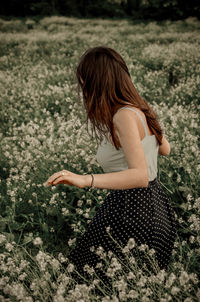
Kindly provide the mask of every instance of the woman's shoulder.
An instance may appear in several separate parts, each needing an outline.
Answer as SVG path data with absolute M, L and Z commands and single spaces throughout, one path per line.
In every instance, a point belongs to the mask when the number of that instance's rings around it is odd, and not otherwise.
M 117 110 L 113 116 L 113 121 L 114 121 L 120 116 L 124 117 L 122 116 L 130 115 L 130 113 L 133 117 L 134 114 L 137 118 L 137 113 L 139 113 L 143 119 L 145 119 L 145 115 L 140 108 L 138 108 L 132 105 L 125 105 L 127 106 L 123 106 L 117 109 Z M 131 113 L 129 112 L 132 112 L 132 115 Z
M 115 128 L 119 127 L 117 126 L 121 124 L 122 124 L 129 119 L 132 120 L 134 120 L 137 125 L 141 138 L 142 139 L 144 138 L 145 134 L 145 128 L 148 130 L 146 130 L 149 136 L 153 134 L 151 130 L 148 126 L 145 114 L 144 113 L 140 108 L 135 107 L 131 105 L 127 105 L 118 109 L 114 116 L 113 117 L 113 123 Z

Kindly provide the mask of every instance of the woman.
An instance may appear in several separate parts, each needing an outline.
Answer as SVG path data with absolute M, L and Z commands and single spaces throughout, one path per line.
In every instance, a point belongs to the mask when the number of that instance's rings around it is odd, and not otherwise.
M 175 237 L 175 226 L 174 215 L 168 199 L 164 193 L 157 178 L 157 154 L 165 156 L 170 154 L 170 146 L 162 131 L 154 112 L 148 104 L 138 93 L 133 84 L 127 67 L 122 57 L 113 49 L 105 47 L 96 47 L 88 50 L 82 57 L 76 71 L 78 82 L 83 94 L 84 104 L 87 115 L 87 121 L 91 122 L 96 137 L 101 141 L 97 153 L 97 158 L 105 173 L 92 175 L 79 175 L 66 170 L 60 171 L 52 175 L 47 181 L 47 185 L 67 184 L 76 186 L 80 188 L 93 187 L 111 190 L 90 224 L 87 230 L 76 247 L 71 253 L 69 258 L 75 265 L 79 272 L 83 272 L 83 268 L 86 264 L 95 268 L 100 261 L 100 257 L 91 250 L 101 245 L 106 251 L 110 250 L 114 252 L 116 247 L 107 231 L 108 227 L 113 238 L 123 246 L 127 244 L 128 238 L 134 238 L 138 244 L 148 244 L 150 248 L 154 248 L 156 257 L 160 268 L 167 268 L 173 248 Z

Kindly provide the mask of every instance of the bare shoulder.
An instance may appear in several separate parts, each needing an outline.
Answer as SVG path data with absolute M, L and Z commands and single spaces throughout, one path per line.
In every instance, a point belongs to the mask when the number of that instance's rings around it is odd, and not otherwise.
M 117 135 L 119 135 L 119 132 L 122 132 L 121 133 L 125 131 L 124 135 L 126 132 L 127 134 L 136 127 L 138 128 L 137 123 L 137 115 L 135 112 L 128 110 L 118 110 L 113 117 L 113 124 Z
M 122 149 L 123 147 L 123 143 L 127 144 L 131 144 L 129 143 L 132 142 L 135 144 L 139 144 L 141 142 L 140 125 L 139 127 L 140 119 L 138 122 L 138 117 L 136 112 L 129 110 L 118 110 L 113 117 L 113 123 L 115 132 L 119 140 L 120 144 L 122 143 Z
M 128 117 L 129 120 L 129 118 L 133 119 L 134 117 L 135 121 L 136 121 L 138 117 L 136 112 L 132 110 L 127 110 L 124 108 L 123 110 L 119 110 L 114 114 L 113 119 L 113 123 L 117 125 L 117 124 L 123 122 L 121 121 L 125 121 Z M 134 107 L 134 110 L 136 110 L 140 113 L 142 114 L 144 113 L 139 110 L 139 109 Z
M 144 122 L 148 131 L 149 135 L 151 135 L 153 134 L 147 123 L 145 114 L 138 108 L 131 106 L 126 106 L 130 108 L 127 108 L 125 111 L 125 106 L 123 110 L 118 110 L 114 116 L 113 119 L 113 123 L 116 129 L 119 125 L 120 126 L 124 125 L 124 123 L 128 123 L 131 127 L 137 126 L 141 140 L 144 138 L 145 134 L 144 127 Z M 126 110 L 129 109 L 132 108 L 135 110 Z M 143 121 L 143 124 L 142 122 L 141 124 L 141 118 Z
M 141 139 L 142 140 L 144 136 L 144 130 L 140 120 L 136 112 L 132 110 L 118 110 L 113 117 L 113 123 L 117 134 L 122 133 L 128 137 L 128 133 L 132 133 L 132 135 L 136 134 L 136 136 L 138 136 L 137 134 L 138 132 Z M 170 154 L 170 145 L 168 141 L 164 135 L 163 134 L 162 143 L 159 147 L 158 151 L 160 155 L 166 156 Z M 133 107 L 143 118 L 145 122 L 146 123 L 146 119 L 144 114 L 140 109 Z M 150 130 L 147 124 L 146 125 L 147 127 L 149 132 L 149 136 L 153 134 L 151 130 L 151 128 Z M 124 132 L 123 130 L 124 127 Z

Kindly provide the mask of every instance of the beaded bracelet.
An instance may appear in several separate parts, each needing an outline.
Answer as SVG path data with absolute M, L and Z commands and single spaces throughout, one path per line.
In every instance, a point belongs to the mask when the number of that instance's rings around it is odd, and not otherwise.
M 93 188 L 94 186 L 94 176 L 95 175 L 91 174 L 92 179 L 90 188 Z

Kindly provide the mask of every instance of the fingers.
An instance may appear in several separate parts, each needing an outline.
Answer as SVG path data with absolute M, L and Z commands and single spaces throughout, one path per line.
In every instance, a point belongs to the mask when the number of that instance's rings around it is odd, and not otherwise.
M 47 180 L 46 185 L 47 186 L 61 184 L 66 184 L 67 182 L 66 177 L 62 176 L 61 176 L 57 178 L 53 181 L 49 182 Z
M 63 171 L 60 171 L 56 173 L 53 174 L 46 182 L 46 186 L 48 186 L 52 184 L 55 184 L 55 182 L 58 178 L 59 182 L 61 178 L 68 174 L 69 171 L 65 170 L 61 170 Z
M 59 184 L 64 183 L 65 179 L 66 180 L 64 176 L 61 176 L 57 178 L 52 182 L 52 185 L 56 185 Z

